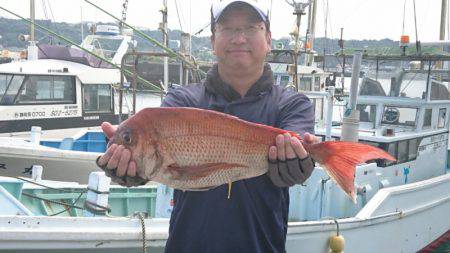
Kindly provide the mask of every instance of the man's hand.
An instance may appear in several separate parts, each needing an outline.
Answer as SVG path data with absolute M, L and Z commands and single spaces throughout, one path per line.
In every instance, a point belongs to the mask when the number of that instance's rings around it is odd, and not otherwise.
M 269 169 L 268 174 L 274 184 L 280 187 L 289 187 L 294 185 L 303 183 L 311 174 L 314 168 L 314 164 L 311 158 L 301 143 L 296 137 L 292 137 L 287 133 L 283 135 L 279 134 L 276 138 L 276 146 L 271 146 L 269 150 Z M 317 143 L 318 139 L 313 135 L 306 133 L 303 139 L 309 144 Z
M 141 185 L 146 183 L 146 181 L 139 177 L 136 177 L 136 162 L 131 159 L 131 151 L 127 149 L 122 145 L 112 144 L 106 151 L 102 156 L 98 157 L 96 162 L 98 166 L 104 170 L 107 176 L 111 177 L 112 181 L 124 186 L 134 186 Z M 103 131 L 108 138 L 112 138 L 117 128 L 107 122 L 103 122 L 101 125 Z

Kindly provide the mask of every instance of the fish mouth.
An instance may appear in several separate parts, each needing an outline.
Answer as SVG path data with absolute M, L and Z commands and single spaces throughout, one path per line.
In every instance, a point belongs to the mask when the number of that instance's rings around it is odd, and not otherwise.
M 158 168 L 155 167 L 155 168 L 148 177 L 147 179 L 150 180 L 154 178 L 155 176 L 156 178 L 156 176 L 161 169 L 160 167 Z
M 155 158 L 155 163 L 153 167 L 154 168 L 151 173 L 147 176 L 147 180 L 150 180 L 157 176 L 161 169 L 163 161 L 162 160 L 158 154 L 159 153 L 156 153 L 154 154 Z M 143 157 L 142 158 L 141 156 L 140 161 L 143 161 Z M 144 173 L 143 173 L 145 176 L 145 169 L 143 169 Z M 145 166 L 140 166 L 138 167 L 145 168 L 143 167 Z

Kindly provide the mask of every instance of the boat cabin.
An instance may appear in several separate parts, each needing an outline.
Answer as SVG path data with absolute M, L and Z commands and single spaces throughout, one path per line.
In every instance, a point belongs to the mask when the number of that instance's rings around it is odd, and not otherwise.
M 438 176 L 446 173 L 448 148 L 450 99 L 448 89 L 449 85 L 448 72 L 435 69 L 435 65 L 429 64 L 430 68 L 398 68 L 392 73 L 375 73 L 359 79 L 359 89 L 356 106 L 360 116 L 357 131 L 359 142 L 379 147 L 394 156 L 398 161 L 392 162 L 381 160 L 376 160 L 357 166 L 355 174 L 355 183 L 358 203 L 354 205 L 350 200 L 336 185 L 323 170 L 317 168 L 309 180 L 302 186 L 295 190 L 302 196 L 314 197 L 313 201 L 307 203 L 300 213 L 299 220 L 312 220 L 327 216 L 338 217 L 349 217 L 356 214 L 379 189 L 386 187 L 416 182 Z M 327 117 L 331 97 L 324 92 L 320 93 L 316 92 L 308 95 L 315 106 L 316 114 L 315 134 L 322 137 L 322 140 L 341 140 L 342 120 L 346 111 L 347 99 L 342 102 L 333 100 L 333 122 L 328 124 Z M 307 183 L 317 181 L 321 183 Z
M 114 88 L 120 84 L 120 70 L 114 68 L 109 64 L 90 55 L 78 49 L 56 45 L 38 45 L 39 55 L 38 59 L 17 61 L 0 65 L 0 112 L 2 116 L 0 120 L 0 133 L 5 133 L 25 131 L 29 131 L 32 126 L 40 126 L 44 129 L 74 128 L 100 125 L 104 121 L 118 123 L 118 108 L 115 101 L 116 93 Z M 119 63 L 126 52 L 132 37 L 117 34 L 113 31 L 105 32 L 106 28 L 100 27 L 100 33 L 88 35 L 83 42 L 82 46 L 103 56 L 114 63 Z

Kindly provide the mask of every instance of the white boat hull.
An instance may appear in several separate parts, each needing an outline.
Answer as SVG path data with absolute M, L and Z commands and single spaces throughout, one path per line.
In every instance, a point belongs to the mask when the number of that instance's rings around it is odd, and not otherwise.
M 450 229 L 450 220 L 447 216 L 450 212 L 450 173 L 441 176 L 419 182 L 380 190 L 355 217 L 339 219 L 340 234 L 344 236 L 346 243 L 344 252 L 417 252 Z M 137 250 L 142 248 L 142 228 L 139 218 L 76 218 L 54 217 L 18 216 L 0 216 L 0 250 L 12 252 L 125 252 L 132 249 Z M 286 247 L 287 252 L 328 252 L 328 241 L 330 236 L 336 234 L 336 225 L 331 219 L 322 221 L 294 222 L 289 223 Z M 168 234 L 168 219 L 147 219 L 145 223 L 147 244 L 152 252 L 162 252 Z
M 44 167 L 43 173 L 42 177 L 48 180 L 65 181 L 70 181 L 82 183 L 87 183 L 90 172 L 101 170 L 95 164 L 96 158 L 102 153 L 90 152 L 86 152 L 67 150 L 62 150 L 33 144 L 23 140 L 14 138 L 0 137 L 0 164 L 2 165 L 0 171 L 0 176 L 24 176 L 25 169 L 35 165 L 40 165 Z

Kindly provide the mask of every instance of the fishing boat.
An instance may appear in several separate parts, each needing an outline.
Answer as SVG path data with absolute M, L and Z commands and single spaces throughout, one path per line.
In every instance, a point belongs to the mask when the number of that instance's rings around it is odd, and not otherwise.
M 118 104 L 120 80 L 125 80 L 120 70 L 109 63 L 120 65 L 132 42 L 131 34 L 121 34 L 117 26 L 99 25 L 93 27 L 93 34 L 87 35 L 81 44 L 82 48 L 101 56 L 105 62 L 78 48 L 56 45 L 33 45 L 28 48 L 29 58 L 0 65 L 0 112 L 2 116 L 0 123 L 0 163 L 2 167 L 0 174 L 4 176 L 17 176 L 27 172 L 34 165 L 46 166 L 46 178 L 56 180 L 66 180 L 86 183 L 89 172 L 97 170 L 94 162 L 99 153 L 104 151 L 105 139 L 99 127 L 102 122 L 107 121 L 117 125 L 121 119 L 126 119 L 130 112 L 129 103 Z M 37 57 L 33 58 L 33 50 L 37 51 Z
M 119 69 L 114 68 L 108 63 L 100 60 L 78 49 L 57 45 L 37 45 L 38 57 L 26 60 L 16 61 L 0 65 L 0 112 L 3 116 L 0 122 L 0 133 L 5 133 L 29 131 L 33 125 L 47 130 L 94 126 L 98 126 L 103 121 L 118 123 L 118 116 L 119 110 L 118 105 L 115 101 L 117 94 L 113 87 L 118 87 L 121 81 L 121 73 Z M 98 25 L 95 34 L 87 35 L 81 46 L 105 57 L 114 63 L 120 64 L 132 40 L 131 36 L 119 34 L 115 26 Z
M 450 223 L 447 216 L 450 211 L 450 174 L 447 168 L 447 154 L 450 100 L 442 95 L 447 81 L 442 81 L 442 71 L 433 69 L 433 64 L 421 64 L 431 69 L 404 68 L 409 64 L 402 64 L 398 72 L 386 79 L 367 77 L 361 79 L 357 100 L 349 99 L 349 107 L 341 124 L 326 124 L 331 119 L 328 107 L 332 98 L 332 86 L 328 92 L 314 92 L 309 96 L 315 100 L 316 110 L 321 110 L 319 121 L 326 123 L 316 125 L 316 134 L 324 139 L 343 139 L 357 136 L 358 141 L 382 148 L 397 158 L 396 162 L 373 161 L 356 167 L 355 186 L 357 190 L 357 205 L 352 202 L 318 164 L 311 177 L 303 184 L 290 188 L 290 207 L 286 247 L 288 252 L 295 252 L 301 249 L 306 252 L 329 252 L 330 239 L 338 235 L 345 240 L 345 252 L 416 252 L 430 245 L 438 245 L 448 238 Z M 42 180 L 23 183 L 20 179 L 2 178 L 3 198 L 8 198 L 10 213 L 0 215 L 0 249 L 15 252 L 26 250 L 56 252 L 69 248 L 77 252 L 117 252 L 145 247 L 152 252 L 162 252 L 168 235 L 168 219 L 155 211 L 139 208 L 132 188 L 127 192 L 125 204 L 114 207 L 119 209 L 128 208 L 126 212 L 117 211 L 120 217 L 100 215 L 86 217 L 67 204 L 76 205 L 81 198 L 80 193 L 90 188 L 97 189 L 97 201 L 109 195 L 111 203 L 115 202 L 113 191 L 128 191 L 118 186 L 100 190 L 94 187 L 75 183 L 63 185 L 59 182 Z M 163 213 L 171 208 L 170 191 L 154 186 L 145 186 L 157 193 L 150 205 Z M 417 57 L 395 59 L 404 62 L 420 60 L 424 63 L 449 60 L 449 56 L 435 57 Z M 362 113 L 358 124 L 352 117 L 357 108 Z M 134 211 L 143 211 L 149 214 L 148 218 L 132 215 Z M 376 88 L 385 91 L 385 95 L 365 93 Z M 69 190 L 70 194 L 57 192 L 61 189 Z M 60 217 L 49 216 L 62 211 Z M 354 129 L 351 135 L 344 129 Z M 7 183 L 17 185 L 8 189 Z M 356 91 L 353 84 L 350 96 Z M 36 181 L 45 186 L 35 186 Z

